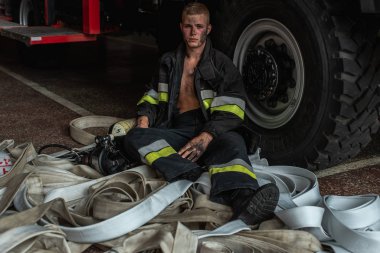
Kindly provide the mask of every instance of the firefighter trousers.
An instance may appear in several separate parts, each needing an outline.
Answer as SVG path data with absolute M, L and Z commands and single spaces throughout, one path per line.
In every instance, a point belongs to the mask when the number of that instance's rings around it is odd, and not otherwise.
M 190 111 L 177 115 L 172 122 L 172 127 L 168 128 L 135 128 L 129 131 L 122 141 L 122 151 L 130 158 L 137 161 L 141 161 L 155 169 L 162 174 L 165 179 L 170 182 L 182 179 L 181 176 L 194 171 L 208 171 L 211 178 L 211 186 L 210 199 L 220 203 L 224 201 L 218 200 L 227 192 L 231 192 L 231 190 L 246 188 L 254 190 L 258 189 L 258 184 L 249 160 L 244 140 L 238 132 L 230 131 L 222 134 L 212 140 L 204 153 L 196 163 L 181 157 L 177 152 L 193 138 L 199 134 L 204 124 L 204 118 L 200 109 Z

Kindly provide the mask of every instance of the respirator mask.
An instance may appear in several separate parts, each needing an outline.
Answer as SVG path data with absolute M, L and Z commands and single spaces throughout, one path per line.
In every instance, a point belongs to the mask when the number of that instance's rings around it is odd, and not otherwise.
M 96 136 L 95 141 L 96 145 L 95 148 L 88 152 L 88 153 L 81 156 L 81 163 L 89 166 L 95 169 L 104 175 L 108 175 L 117 173 L 131 168 L 137 165 L 137 163 L 134 163 L 123 154 L 119 149 L 116 141 L 113 135 L 109 134 L 104 136 Z

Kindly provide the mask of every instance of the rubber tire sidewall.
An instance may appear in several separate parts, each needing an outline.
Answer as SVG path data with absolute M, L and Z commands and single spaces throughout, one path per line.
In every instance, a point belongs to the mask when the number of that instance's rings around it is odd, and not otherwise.
M 44 19 L 42 9 L 43 11 L 44 6 L 44 2 L 40 0 L 31 0 L 33 4 L 34 8 L 35 12 L 34 10 L 33 24 L 30 24 L 35 26 L 38 25 L 43 25 L 44 23 Z M 12 4 L 12 14 L 14 22 L 19 23 L 20 23 L 20 10 L 21 2 L 25 0 L 20 0 L 18 1 L 14 1 L 10 4 Z
M 252 126 L 253 130 L 261 135 L 261 141 L 259 145 L 263 151 L 263 155 L 269 159 L 272 164 L 286 163 L 306 166 L 308 160 L 312 160 L 315 152 L 315 148 L 323 137 L 324 131 L 333 131 L 333 126 L 329 124 L 329 113 L 338 112 L 338 106 L 333 99 L 333 93 L 339 92 L 332 89 L 341 89 L 341 85 L 333 78 L 333 73 L 337 73 L 341 67 L 338 62 L 332 58 L 333 48 L 338 46 L 337 41 L 329 35 L 329 24 L 321 20 L 322 10 L 316 4 L 308 4 L 303 1 L 253 0 L 234 1 L 229 1 L 228 11 L 223 10 L 228 6 L 221 6 L 220 13 L 216 12 L 216 23 L 213 40 L 218 47 L 232 58 L 234 53 L 236 44 L 241 33 L 248 25 L 256 20 L 267 18 L 277 20 L 286 26 L 297 40 L 302 53 L 305 71 L 304 92 L 302 100 L 298 110 L 291 120 L 285 125 L 276 129 L 265 129 L 256 125 Z M 222 29 L 221 22 L 225 24 Z

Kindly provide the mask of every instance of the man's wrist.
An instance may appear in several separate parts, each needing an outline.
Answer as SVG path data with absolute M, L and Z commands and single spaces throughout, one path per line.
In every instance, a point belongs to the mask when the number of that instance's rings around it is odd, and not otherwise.
M 138 116 L 137 121 L 137 126 L 140 127 L 149 127 L 149 118 L 147 116 L 143 115 L 142 116 Z
M 214 138 L 216 138 L 218 135 L 218 133 L 213 123 L 209 121 L 210 122 L 207 122 L 201 131 L 202 132 L 206 132 L 212 136 Z
M 214 137 L 211 133 L 204 131 L 199 134 L 206 139 L 206 140 L 210 142 L 212 141 Z

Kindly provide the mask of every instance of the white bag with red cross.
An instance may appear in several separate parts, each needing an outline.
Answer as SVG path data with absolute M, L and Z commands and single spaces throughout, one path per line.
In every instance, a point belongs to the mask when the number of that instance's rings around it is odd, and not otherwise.
M 4 152 L 5 151 L 0 151 L 0 176 L 4 175 L 9 171 L 12 169 L 12 163 L 11 158 L 8 153 Z

